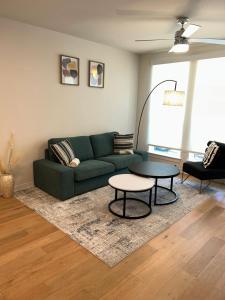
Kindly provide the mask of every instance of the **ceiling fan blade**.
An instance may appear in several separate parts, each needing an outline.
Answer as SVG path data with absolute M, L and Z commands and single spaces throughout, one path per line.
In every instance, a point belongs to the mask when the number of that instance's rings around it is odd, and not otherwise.
M 189 41 L 195 43 L 203 43 L 210 44 L 221 45 L 225 45 L 225 39 L 208 38 L 207 38 L 198 38 L 194 39 L 190 39 Z
M 150 41 L 169 41 L 174 39 L 137 39 L 139 40 L 135 40 L 135 42 L 139 42 Z
M 185 53 L 189 51 L 189 44 L 176 44 L 172 46 L 172 48 L 167 52 L 172 53 L 170 52 L 177 53 Z
M 182 37 L 188 38 L 201 28 L 201 26 L 193 24 L 190 24 L 185 30 L 182 35 Z

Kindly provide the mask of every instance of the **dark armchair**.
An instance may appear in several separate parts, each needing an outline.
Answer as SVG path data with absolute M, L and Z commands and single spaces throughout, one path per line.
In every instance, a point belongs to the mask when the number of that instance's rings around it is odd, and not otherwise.
M 183 163 L 182 182 L 182 183 L 190 176 L 197 178 L 201 181 L 200 186 L 200 194 L 202 191 L 202 185 L 203 181 L 208 180 L 210 184 L 210 180 L 219 179 L 225 179 L 225 145 L 224 143 L 216 142 L 219 147 L 219 153 L 218 153 L 212 166 L 206 168 L 204 167 L 202 162 L 199 162 L 187 161 Z M 186 178 L 184 178 L 184 174 L 186 173 L 187 174 Z M 208 142 L 208 144 L 206 145 L 208 145 L 212 142 Z

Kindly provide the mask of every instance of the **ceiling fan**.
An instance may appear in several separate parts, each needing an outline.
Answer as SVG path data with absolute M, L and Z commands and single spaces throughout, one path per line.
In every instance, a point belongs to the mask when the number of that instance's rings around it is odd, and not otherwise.
M 189 24 L 185 29 L 183 26 L 189 22 L 189 18 L 182 16 L 177 18 L 177 23 L 182 26 L 181 27 L 180 29 L 176 31 L 175 36 L 174 44 L 170 50 L 169 51 L 169 52 L 180 53 L 184 53 L 188 51 L 189 49 L 189 44 L 192 43 L 201 43 L 210 44 L 221 45 L 225 45 L 225 39 L 209 38 L 190 38 L 193 34 L 201 28 L 201 26 L 193 24 Z M 174 40 L 172 39 L 142 39 L 140 40 L 134 40 L 137 42 L 153 42 L 157 41 Z

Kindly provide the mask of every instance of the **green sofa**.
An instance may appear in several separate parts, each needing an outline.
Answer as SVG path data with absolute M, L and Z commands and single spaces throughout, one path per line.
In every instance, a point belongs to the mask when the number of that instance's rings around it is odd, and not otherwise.
M 48 141 L 48 149 L 45 150 L 45 159 L 38 160 L 34 161 L 33 166 L 34 182 L 35 186 L 55 197 L 61 200 L 65 200 L 77 195 L 81 194 L 106 185 L 108 182 L 108 178 L 115 174 L 128 173 L 128 167 L 130 164 L 140 162 L 149 158 L 147 152 L 141 151 L 134 151 L 134 154 L 124 155 L 117 155 L 113 154 L 113 140 L 115 132 L 106 133 L 88 136 L 68 137 L 67 138 L 70 142 L 77 158 L 79 158 L 81 162 L 78 167 L 74 168 L 66 167 L 60 164 L 55 157 L 49 145 L 60 141 L 66 138 L 53 138 Z

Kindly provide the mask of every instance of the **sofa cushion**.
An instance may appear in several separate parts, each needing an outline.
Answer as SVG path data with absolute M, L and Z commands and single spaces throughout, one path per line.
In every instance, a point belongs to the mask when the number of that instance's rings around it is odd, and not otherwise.
M 82 161 L 78 167 L 74 168 L 74 173 L 75 181 L 80 181 L 91 178 L 107 174 L 115 171 L 115 169 L 114 165 L 108 162 L 96 160 L 85 160 L 87 161 Z
M 92 147 L 89 136 L 79 136 L 77 137 L 57 138 L 53 138 L 48 141 L 49 155 L 51 159 L 52 155 L 52 151 L 50 147 L 51 144 L 54 144 L 66 139 L 68 139 L 69 140 L 74 152 L 76 157 L 81 161 L 82 161 L 94 158 Z
M 90 138 L 93 149 L 94 154 L 96 158 L 103 156 L 107 156 L 108 155 L 113 154 L 113 145 L 114 135 L 117 133 L 115 132 L 110 132 L 106 133 L 94 135 L 91 135 Z
M 132 154 L 125 154 L 121 155 L 111 155 L 103 157 L 98 158 L 98 160 L 102 160 L 103 161 L 112 163 L 115 166 L 116 170 L 121 170 L 119 169 L 127 168 L 130 164 L 135 163 L 142 162 L 143 160 L 141 156 L 142 155 Z

